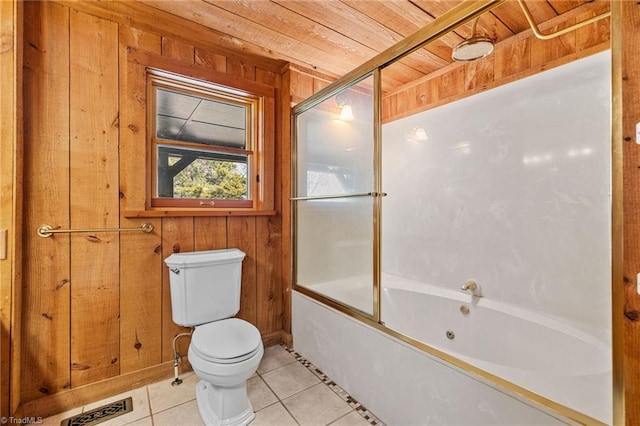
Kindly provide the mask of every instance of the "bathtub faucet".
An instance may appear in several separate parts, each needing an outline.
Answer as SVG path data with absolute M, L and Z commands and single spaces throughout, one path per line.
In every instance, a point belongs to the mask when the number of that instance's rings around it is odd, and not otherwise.
M 482 297 L 482 294 L 480 286 L 473 280 L 468 280 L 461 288 L 462 291 L 471 291 L 472 295 L 476 297 Z

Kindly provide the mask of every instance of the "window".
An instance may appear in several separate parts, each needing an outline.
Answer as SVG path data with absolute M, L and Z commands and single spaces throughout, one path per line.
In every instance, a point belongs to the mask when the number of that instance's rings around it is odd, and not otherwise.
M 263 97 L 249 92 L 152 69 L 147 69 L 149 152 L 151 175 L 150 208 L 166 208 L 182 207 L 202 209 L 257 209 L 261 191 L 260 172 L 263 168 L 261 152 L 263 112 Z

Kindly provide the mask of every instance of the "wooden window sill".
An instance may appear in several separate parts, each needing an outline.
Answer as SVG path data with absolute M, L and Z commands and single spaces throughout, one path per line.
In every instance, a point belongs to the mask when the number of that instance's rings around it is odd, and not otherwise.
M 126 217 L 177 217 L 200 216 L 274 216 L 278 213 L 274 210 L 263 210 L 231 209 L 191 209 L 187 210 L 183 208 L 179 209 L 161 208 L 162 209 L 140 210 L 127 210 L 122 213 Z

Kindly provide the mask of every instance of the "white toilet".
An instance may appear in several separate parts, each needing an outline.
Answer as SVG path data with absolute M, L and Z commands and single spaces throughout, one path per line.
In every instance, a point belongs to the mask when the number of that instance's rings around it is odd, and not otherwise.
M 200 380 L 196 387 L 196 400 L 201 415 L 206 425 L 246 425 L 254 419 L 255 415 L 246 390 L 246 381 L 256 371 L 264 352 L 260 333 L 252 324 L 237 318 L 231 318 L 239 311 L 240 303 L 242 262 L 246 254 L 237 249 L 175 253 L 166 258 L 165 262 L 169 269 L 173 321 L 178 325 L 190 327 L 195 326 L 188 352 L 188 359 Z

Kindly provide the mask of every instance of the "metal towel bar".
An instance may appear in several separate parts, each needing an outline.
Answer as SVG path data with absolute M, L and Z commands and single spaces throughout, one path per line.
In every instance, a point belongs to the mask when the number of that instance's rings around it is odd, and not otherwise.
M 139 231 L 143 232 L 148 233 L 152 232 L 154 228 L 151 223 L 142 223 L 140 227 L 134 228 L 109 228 L 87 229 L 55 229 L 52 225 L 44 224 L 38 227 L 37 231 L 37 235 L 44 238 L 53 236 L 53 234 L 60 233 L 84 233 L 107 232 L 130 232 Z

